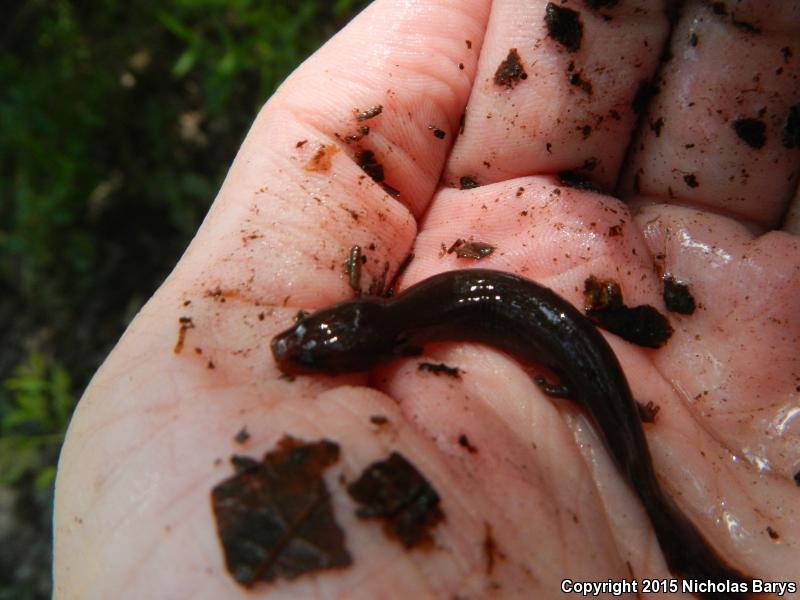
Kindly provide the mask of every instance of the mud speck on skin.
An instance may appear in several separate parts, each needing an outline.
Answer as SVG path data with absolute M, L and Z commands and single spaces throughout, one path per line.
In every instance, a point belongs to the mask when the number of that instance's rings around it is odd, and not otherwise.
M 461 190 L 469 189 L 473 189 L 479 187 L 479 185 L 474 177 L 470 176 L 461 176 L 459 180 L 459 186 Z
M 765 133 L 766 131 L 766 126 L 764 122 L 760 120 L 752 118 L 735 119 L 732 123 L 732 127 L 738 137 L 751 147 L 756 149 L 760 149 L 764 146 L 766 139 Z
M 592 275 L 584 281 L 584 312 L 594 324 L 620 336 L 628 341 L 644 347 L 659 348 L 665 344 L 674 331 L 667 318 L 651 305 L 626 306 L 623 301 L 621 289 L 618 283 L 612 280 L 602 280 Z
M 175 345 L 173 349 L 174 354 L 179 354 L 182 350 L 184 346 L 187 331 L 194 328 L 195 326 L 191 317 L 181 316 L 179 319 L 179 326 L 178 337 Z
M 666 274 L 663 278 L 664 289 L 663 290 L 663 296 L 667 310 L 681 314 L 690 315 L 694 312 L 696 307 L 694 298 L 689 289 L 689 285 L 676 279 L 672 275 Z
M 320 145 L 309 160 L 304 166 L 304 170 L 311 172 L 324 172 L 330 170 L 333 155 L 337 153 L 339 149 L 335 144 L 320 144 Z
M 656 121 L 650 124 L 650 128 L 654 133 L 656 137 L 660 137 L 664 125 L 664 121 L 663 117 L 659 117 Z
M 426 127 L 430 130 L 436 138 L 440 139 L 444 139 L 447 133 L 443 130 L 434 125 L 430 124 Z
M 794 476 L 794 480 L 796 484 L 796 485 L 800 486 L 800 471 L 798 471 Z
M 455 253 L 458 258 L 466 258 L 479 260 L 488 256 L 494 252 L 495 247 L 490 244 L 483 242 L 466 242 L 461 239 L 457 239 L 447 250 L 447 254 Z
M 478 448 L 473 445 L 468 438 L 466 434 L 460 434 L 458 438 L 458 444 L 465 449 L 471 454 L 478 454 Z
M 398 541 L 406 548 L 422 547 L 432 543 L 431 529 L 444 519 L 444 515 L 439 506 L 440 496 L 420 472 L 403 456 L 397 452 L 392 452 L 388 459 L 378 461 L 368 466 L 357 480 L 348 486 L 348 494 L 360 505 L 356 512 L 357 517 L 364 519 L 381 519 L 384 523 L 384 531 L 389 537 Z
M 267 453 L 261 461 L 248 457 L 232 456 L 235 474 L 215 486 L 210 493 L 219 538 L 223 548 L 227 569 L 236 581 L 247 588 L 260 581 L 272 581 L 278 578 L 293 579 L 304 574 L 321 570 L 348 567 L 353 561 L 345 546 L 345 536 L 334 517 L 330 494 L 322 477 L 323 471 L 339 459 L 339 446 L 327 440 L 310 443 L 284 436 L 275 449 Z
M 800 147 L 800 102 L 791 107 L 787 116 L 782 133 L 782 142 L 785 148 L 791 149 Z
M 250 434 L 247 430 L 246 426 L 243 426 L 237 433 L 234 437 L 234 441 L 239 444 L 244 444 L 251 438 Z
M 561 7 L 556 4 L 549 2 L 546 6 L 544 18 L 549 37 L 563 46 L 567 51 L 572 53 L 577 51 L 580 47 L 582 39 L 583 31 L 579 12 L 567 8 Z
M 371 150 L 363 150 L 356 153 L 356 162 L 361 169 L 375 181 L 379 183 L 384 181 L 384 170 L 382 165 L 377 160 L 373 151 Z
M 768 535 L 772 540 L 776 540 L 780 539 L 780 536 L 777 531 L 772 528 L 771 526 L 767 526 L 766 531 Z
M 371 415 L 369 419 L 371 423 L 379 427 L 388 424 L 389 420 L 386 416 L 382 415 Z
M 568 80 L 571 85 L 579 87 L 586 93 L 591 97 L 593 90 L 591 82 L 583 78 L 582 74 L 578 73 L 572 73 L 568 75 Z
M 495 565 L 498 560 L 504 560 L 505 556 L 498 548 L 493 535 L 493 528 L 488 522 L 484 522 L 484 531 L 483 550 L 485 561 L 485 571 L 487 575 L 491 575 L 493 573 Z
M 636 401 L 636 404 L 641 422 L 645 423 L 654 424 L 658 413 L 660 410 L 660 406 L 655 404 L 653 401 L 648 401 L 647 404 L 642 404 Z
M 687 186 L 691 188 L 697 188 L 699 185 L 696 175 L 692 173 L 693 174 L 687 174 L 682 177 Z
M 527 79 L 527 74 L 522 66 L 520 57 L 517 48 L 511 48 L 508 53 L 507 57 L 501 62 L 496 71 L 494 77 L 494 83 L 499 86 L 503 86 L 510 89 L 514 87 L 521 80 Z
M 460 369 L 456 367 L 451 367 L 443 363 L 437 363 L 423 362 L 418 364 L 418 370 L 432 373 L 436 375 L 443 374 L 455 378 L 460 378 L 462 373 Z
M 354 113 L 356 114 L 356 120 L 360 122 L 371 119 L 381 114 L 383 110 L 382 105 L 375 105 L 370 108 L 363 111 L 359 111 L 359 109 L 354 109 Z
M 592 182 L 587 178 L 573 170 L 565 170 L 557 173 L 557 179 L 560 184 L 564 186 L 576 189 L 601 193 L 603 192 Z
M 349 287 L 360 296 L 361 288 L 361 279 L 362 265 L 366 262 L 367 258 L 362 252 L 361 247 L 357 245 L 353 245 L 350 249 L 347 259 L 344 264 L 344 271 L 348 278 Z

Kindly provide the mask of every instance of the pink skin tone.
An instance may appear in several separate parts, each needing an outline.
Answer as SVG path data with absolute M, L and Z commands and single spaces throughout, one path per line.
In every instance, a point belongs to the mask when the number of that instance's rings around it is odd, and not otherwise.
M 619 280 L 627 303 L 663 307 L 660 272 L 688 281 L 699 307 L 693 316 L 668 314 L 676 333 L 662 350 L 644 350 L 607 333 L 639 401 L 660 406 L 655 424 L 645 426 L 659 479 L 728 561 L 756 578 L 796 579 L 800 562 L 800 490 L 792 479 L 800 468 L 800 322 L 800 249 L 796 190 L 800 150 L 783 147 L 780 134 L 789 107 L 800 102 L 800 3 L 744 1 L 722 16 L 699 2 L 687 2 L 672 34 L 661 2 L 633 1 L 594 11 L 576 0 L 563 4 L 581 12 L 583 44 L 572 54 L 545 34 L 545 2 L 506 0 L 378 0 L 292 75 L 260 112 L 206 220 L 174 272 L 142 310 L 88 387 L 70 427 L 58 470 L 54 532 L 56 598 L 250 598 L 226 571 L 210 507 L 209 490 L 232 472 L 227 459 L 234 453 L 260 457 L 285 434 L 307 440 L 326 438 L 341 444 L 341 459 L 324 474 L 355 565 L 255 587 L 263 598 L 522 598 L 559 596 L 559 581 L 669 577 L 643 508 L 620 478 L 588 419 L 571 402 L 542 396 L 525 366 L 489 346 L 443 343 L 427 348 L 423 359 L 459 367 L 465 374 L 458 380 L 416 370 L 419 359 L 399 360 L 369 374 L 279 380 L 267 343 L 301 309 L 312 310 L 353 295 L 341 267 L 353 243 L 365 249 L 362 286 L 395 269 L 413 247 L 416 257 L 400 281 L 400 289 L 435 273 L 477 264 L 440 251 L 458 238 L 489 242 L 498 249 L 477 265 L 514 272 L 551 287 L 580 307 L 583 282 L 590 274 Z M 435 547 L 408 553 L 372 523 L 359 521 L 338 477 L 350 480 L 394 449 L 405 455 L 438 490 L 447 519 L 434 529 Z M 673 59 L 660 69 L 660 93 L 643 109 L 640 127 L 630 106 L 641 81 L 654 77 L 664 43 L 671 43 Z M 372 149 L 400 198 L 392 198 L 356 165 L 358 149 Z M 493 75 L 513 47 L 529 76 L 512 87 L 496 86 Z M 562 187 L 554 173 L 581 168 L 593 156 L 595 169 L 581 172 L 610 195 Z M 749 116 L 766 123 L 766 143 L 758 150 L 738 138 L 730 122 Z M 489 574 L 483 543 L 488 522 L 500 554 Z M 384 112 L 360 124 L 352 112 L 381 104 Z M 191 317 L 181 352 L 174 352 L 181 317 Z M 343 141 L 365 123 L 371 132 L 359 142 Z M 572 71 L 591 82 L 591 94 L 568 79 Z M 458 179 L 473 176 L 481 187 L 459 191 Z M 325 144 L 331 166 L 311 160 Z M 457 441 L 463 433 L 479 451 L 471 454 Z M 241 446 L 233 437 L 245 425 L 251 437 Z M 369 419 L 376 413 L 390 419 L 379 429 Z M 733 24 L 733 19 L 759 28 L 758 35 Z M 434 136 L 428 124 L 446 131 L 444 140 Z M 466 129 L 459 137 L 459 119 L 466 109 Z M 695 174 L 698 187 L 687 186 L 687 172 Z

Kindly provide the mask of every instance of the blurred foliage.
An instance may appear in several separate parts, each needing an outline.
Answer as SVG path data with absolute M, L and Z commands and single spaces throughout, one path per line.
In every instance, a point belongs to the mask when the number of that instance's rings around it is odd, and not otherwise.
M 16 489 L 16 511 L 23 500 L 27 517 L 46 537 L 54 462 L 74 400 L 133 315 L 168 273 L 200 223 L 255 113 L 289 72 L 365 5 L 368 0 L 184 0 L 125 2 L 106 0 L 90 3 L 77 0 L 5 1 L 0 31 L 0 331 L 4 331 L 0 367 L 0 480 Z M 49 573 L 9 574 L 15 567 L 0 550 L 0 598 L 41 598 L 49 595 Z M 0 531 L 0 545 L 8 545 L 5 531 Z
M 14 370 L 13 374 L 3 382 L 4 401 L 0 406 L 0 484 L 15 484 L 26 476 L 32 476 L 37 491 L 48 490 L 54 481 L 56 467 L 53 463 L 54 449 L 58 449 L 63 439 L 75 401 L 71 391 L 71 380 L 67 371 L 57 364 L 48 364 L 40 353 L 32 352 L 25 362 Z

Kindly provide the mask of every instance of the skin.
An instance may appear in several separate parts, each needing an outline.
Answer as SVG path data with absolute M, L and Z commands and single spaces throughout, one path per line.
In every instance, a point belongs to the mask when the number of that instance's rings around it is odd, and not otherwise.
M 800 50 L 796 41 L 800 12 L 797 2 L 741 2 L 734 17 L 761 30 L 754 35 L 695 2 L 685 3 L 675 29 L 700 28 L 696 47 L 678 35 L 657 96 L 643 109 L 640 128 L 630 106 L 641 80 L 655 73 L 669 26 L 659 2 L 618 3 L 607 22 L 580 2 L 567 3 L 582 14 L 583 42 L 575 53 L 566 52 L 543 31 L 544 2 L 379 0 L 295 72 L 259 113 L 208 216 L 174 272 L 141 311 L 90 384 L 71 423 L 57 476 L 54 567 L 56 598 L 247 598 L 254 594 L 237 586 L 226 572 L 208 501 L 211 488 L 232 473 L 226 459 L 234 453 L 260 457 L 286 433 L 305 440 L 329 439 L 341 444 L 341 460 L 325 473 L 337 519 L 345 531 L 354 567 L 256 587 L 260 598 L 557 597 L 561 579 L 594 580 L 670 577 L 644 509 L 620 476 L 590 421 L 571 402 L 544 397 L 530 378 L 532 368 L 489 346 L 469 343 L 432 344 L 421 358 L 402 359 L 361 374 L 280 379 L 268 342 L 301 309 L 314 310 L 354 295 L 342 266 L 353 244 L 363 248 L 362 289 L 396 267 L 413 247 L 416 257 L 397 284 L 398 291 L 439 272 L 473 266 L 475 261 L 440 252 L 458 238 L 491 243 L 496 249 L 478 265 L 534 279 L 580 307 L 583 280 L 591 274 L 619 281 L 627 304 L 651 304 L 663 311 L 660 272 L 688 281 L 699 307 L 693 316 L 670 315 L 674 336 L 661 350 L 641 349 L 605 333 L 638 400 L 661 407 L 654 424 L 644 426 L 659 482 L 721 555 L 756 578 L 791 581 L 800 563 L 800 523 L 794 474 L 800 469 L 800 324 L 796 317 L 800 265 L 795 198 L 800 151 L 780 144 L 781 115 L 800 99 Z M 446 519 L 433 530 L 436 545 L 428 551 L 406 552 L 371 523 L 360 521 L 337 479 L 353 480 L 371 463 L 399 450 L 439 492 Z M 763 106 L 767 142 L 756 150 L 737 137 L 730 120 L 757 115 Z M 373 150 L 399 200 L 391 197 L 360 170 L 354 158 L 358 148 Z M 494 85 L 495 70 L 515 46 L 528 75 L 513 87 Z M 584 166 L 594 156 L 595 168 L 583 173 L 608 195 L 562 187 L 554 174 Z M 421 360 L 460 367 L 460 380 L 417 370 Z M 569 61 L 592 83 L 592 93 L 570 82 Z M 352 113 L 379 104 L 383 113 L 359 124 Z M 349 144 L 340 139 L 368 123 L 369 136 Z M 490 571 L 485 542 L 489 525 L 496 550 Z M 457 190 L 461 176 L 472 176 L 481 187 Z M 242 445 L 233 439 L 245 424 L 251 437 Z M 379 413 L 390 420 L 380 428 L 369 420 Z M 428 124 L 446 131 L 444 140 L 434 136 Z M 475 454 L 457 442 L 466 434 Z M 465 133 L 456 135 L 466 106 Z M 182 328 L 184 347 L 174 352 Z

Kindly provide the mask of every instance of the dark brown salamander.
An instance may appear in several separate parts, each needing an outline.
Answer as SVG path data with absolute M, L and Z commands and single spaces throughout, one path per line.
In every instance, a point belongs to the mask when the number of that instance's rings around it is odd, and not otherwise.
M 425 343 L 437 341 L 475 341 L 495 346 L 521 358 L 543 364 L 557 374 L 572 399 L 587 409 L 616 463 L 645 506 L 671 572 L 685 579 L 749 584 L 748 578 L 724 561 L 662 489 L 656 478 L 636 405 L 620 365 L 608 343 L 587 318 L 554 292 L 522 277 L 496 271 L 475 269 L 440 273 L 409 288 L 395 298 L 355 298 L 315 312 L 272 339 L 272 351 L 279 368 L 286 373 L 334 373 L 363 371 L 397 357 L 420 354 Z M 746 594 L 708 595 L 709 598 L 743 598 Z

